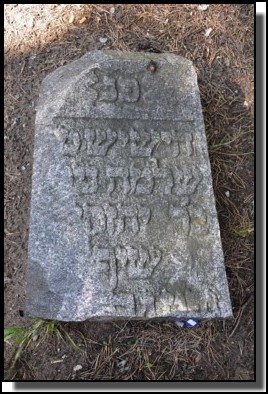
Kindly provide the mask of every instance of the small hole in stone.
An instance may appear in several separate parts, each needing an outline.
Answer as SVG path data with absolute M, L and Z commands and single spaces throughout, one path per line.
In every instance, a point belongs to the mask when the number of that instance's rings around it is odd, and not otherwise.
M 153 73 L 155 73 L 157 71 L 158 67 L 157 68 L 157 63 L 153 61 L 150 61 L 147 66 L 147 70 Z

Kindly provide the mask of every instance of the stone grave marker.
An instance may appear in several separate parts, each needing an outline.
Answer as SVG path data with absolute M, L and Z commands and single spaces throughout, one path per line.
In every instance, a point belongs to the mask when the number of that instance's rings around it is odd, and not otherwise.
M 26 316 L 68 321 L 80 321 L 88 319 L 145 318 L 228 318 L 232 315 L 219 228 L 212 185 L 211 173 L 196 74 L 191 62 L 181 57 L 169 54 L 125 53 L 114 51 L 96 51 L 87 54 L 80 59 L 58 69 L 43 80 L 37 112 L 32 188 Z

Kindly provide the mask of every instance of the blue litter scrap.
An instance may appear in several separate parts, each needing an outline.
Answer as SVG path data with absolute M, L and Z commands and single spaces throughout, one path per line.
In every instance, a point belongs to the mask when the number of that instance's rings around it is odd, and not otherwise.
M 176 326 L 184 328 L 195 328 L 199 326 L 199 320 L 192 318 L 184 321 L 177 321 L 175 322 Z
M 199 325 L 199 321 L 196 319 L 189 319 L 185 321 L 184 322 L 184 327 L 189 328 L 197 327 Z

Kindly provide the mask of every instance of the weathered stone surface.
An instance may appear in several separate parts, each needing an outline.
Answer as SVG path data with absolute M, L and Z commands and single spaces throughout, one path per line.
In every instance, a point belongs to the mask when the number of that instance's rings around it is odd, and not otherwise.
M 232 315 L 213 191 L 208 153 L 196 76 L 192 63 L 184 58 L 168 54 L 125 53 L 110 51 L 105 52 L 95 51 L 56 71 L 44 79 L 36 119 L 36 127 L 29 250 L 27 315 L 68 321 L 94 318 L 195 317 L 199 318 L 228 317 Z

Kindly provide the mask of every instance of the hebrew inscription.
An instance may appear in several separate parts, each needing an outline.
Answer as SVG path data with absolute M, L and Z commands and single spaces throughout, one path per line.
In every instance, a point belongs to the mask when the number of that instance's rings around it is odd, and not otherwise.
M 96 92 L 96 102 L 109 102 L 124 101 L 130 103 L 134 103 L 138 101 L 140 97 L 140 86 L 138 80 L 134 77 L 128 77 L 128 78 L 120 76 L 118 72 L 106 73 L 98 69 L 94 69 L 87 75 L 88 81 L 88 87 Z
M 150 157 L 154 154 L 157 158 L 160 155 L 156 152 L 167 148 L 171 157 L 188 156 L 192 156 L 196 151 L 196 147 L 193 134 L 191 133 L 183 135 L 175 129 L 166 132 L 167 125 L 163 122 L 162 127 L 145 129 L 134 127 L 130 122 L 126 128 L 117 127 L 116 122 L 114 128 L 99 125 L 95 128 L 91 126 L 91 122 L 85 120 L 84 126 L 85 128 L 78 131 L 76 128 L 68 130 L 68 134 L 65 143 L 65 154 L 71 156 L 75 156 L 79 153 L 94 157 L 102 156 L 106 156 L 111 148 L 114 151 L 121 148 L 125 148 L 133 158 L 138 157 Z M 182 125 L 181 129 L 185 129 L 185 125 Z M 81 125 L 81 121 L 78 123 Z
M 37 113 L 29 253 L 28 298 L 27 315 L 60 320 L 83 320 L 90 319 L 174 317 L 184 319 L 192 317 L 203 318 L 232 316 L 225 272 L 202 115 L 195 72 L 189 60 L 167 54 L 103 52 L 96 51 L 48 76 L 42 85 L 41 101 Z
M 86 227 L 89 237 L 88 241 L 93 249 L 91 258 L 111 292 L 122 292 L 126 282 L 145 282 L 144 286 L 150 287 L 150 282 L 156 280 L 161 265 L 165 266 L 167 258 L 160 249 L 143 246 L 142 239 L 157 219 L 157 209 L 151 202 L 151 198 L 165 199 L 163 212 L 170 223 L 174 223 L 184 237 L 208 234 L 210 230 L 207 215 L 204 209 L 194 207 L 190 199 L 197 194 L 199 186 L 202 182 L 203 176 L 198 166 L 189 166 L 189 159 L 198 153 L 198 145 L 194 145 L 194 136 L 191 130 L 192 122 L 176 123 L 169 125 L 165 122 L 133 122 L 126 120 L 122 122 L 112 119 L 107 122 L 88 119 L 76 119 L 66 125 L 63 119 L 58 126 L 63 129 L 64 135 L 63 154 L 66 159 L 66 164 L 69 168 L 76 197 L 76 203 L 81 208 L 80 215 Z M 154 313 L 159 296 L 153 291 L 154 295 L 146 307 L 142 306 L 140 290 L 132 288 L 134 312 L 141 309 L 146 316 Z M 110 79 L 101 78 L 110 88 L 110 94 L 113 85 Z M 100 243 L 107 238 L 109 247 Z M 116 308 L 122 310 L 124 305 L 120 304 Z M 167 291 L 161 288 L 157 291 Z M 178 297 L 175 293 L 172 297 Z

